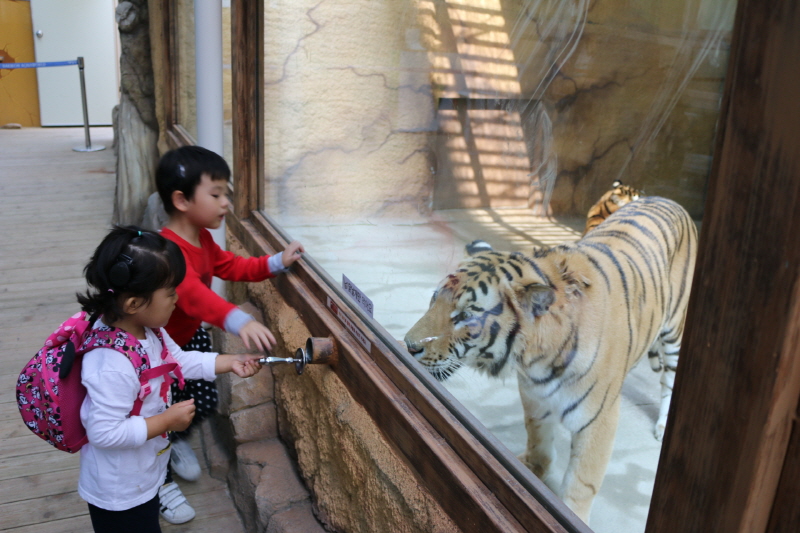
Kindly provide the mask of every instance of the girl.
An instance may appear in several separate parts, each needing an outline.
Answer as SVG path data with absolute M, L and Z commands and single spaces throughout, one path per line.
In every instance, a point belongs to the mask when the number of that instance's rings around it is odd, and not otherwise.
M 159 492 L 164 500 L 170 497 L 169 485 L 162 486 L 170 456 L 170 446 L 166 432 L 186 430 L 195 414 L 194 399 L 170 405 L 169 381 L 171 377 L 213 380 L 216 374 L 231 371 L 242 378 L 254 375 L 260 368 L 256 355 L 219 355 L 215 353 L 183 352 L 163 329 L 175 307 L 177 286 L 185 275 L 185 262 L 177 245 L 157 234 L 132 227 L 115 227 L 99 245 L 84 271 L 90 289 L 77 300 L 92 317 L 94 328 L 116 328 L 116 342 L 138 343 L 147 355 L 151 369 L 175 361 L 180 366 L 170 375 L 149 379 L 151 393 L 145 396 L 138 416 L 130 413 L 142 387 L 136 370 L 126 356 L 112 348 L 96 347 L 83 355 L 81 375 L 87 394 L 81 409 L 81 419 L 90 442 L 81 449 L 80 472 L 78 492 L 88 503 L 94 532 L 159 532 Z M 162 353 L 162 340 L 168 351 Z

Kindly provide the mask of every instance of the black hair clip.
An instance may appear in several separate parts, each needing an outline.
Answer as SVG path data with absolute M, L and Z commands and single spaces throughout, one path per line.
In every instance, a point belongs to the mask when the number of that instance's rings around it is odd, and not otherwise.
M 112 285 L 119 288 L 123 288 L 130 281 L 131 273 L 131 267 L 133 262 L 132 258 L 124 254 L 120 254 L 119 258 L 109 271 L 109 280 Z

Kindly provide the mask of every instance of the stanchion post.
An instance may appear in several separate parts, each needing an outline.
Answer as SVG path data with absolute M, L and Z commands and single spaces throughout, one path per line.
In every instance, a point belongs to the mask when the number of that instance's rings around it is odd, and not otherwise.
M 77 57 L 80 78 L 82 105 L 85 135 L 85 147 L 77 147 L 73 148 L 74 151 L 85 152 L 99 151 L 105 149 L 105 146 L 101 145 L 92 146 L 90 137 L 88 111 L 84 71 L 84 57 Z

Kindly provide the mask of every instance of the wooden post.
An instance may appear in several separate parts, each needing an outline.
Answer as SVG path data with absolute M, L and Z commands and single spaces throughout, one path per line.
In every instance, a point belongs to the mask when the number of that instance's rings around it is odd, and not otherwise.
M 671 413 L 655 484 L 647 531 L 673 533 L 796 531 L 800 493 L 797 417 L 800 390 L 800 126 L 800 4 L 787 0 L 740 0 L 738 8 L 717 146 L 700 241 L 700 248 Z
M 234 165 L 233 172 L 233 197 L 234 213 L 242 219 L 247 218 L 252 210 L 258 209 L 261 204 L 261 194 L 263 179 L 263 130 L 262 89 L 264 55 L 263 50 L 263 1 L 232 0 L 231 5 L 232 58 L 233 136 Z

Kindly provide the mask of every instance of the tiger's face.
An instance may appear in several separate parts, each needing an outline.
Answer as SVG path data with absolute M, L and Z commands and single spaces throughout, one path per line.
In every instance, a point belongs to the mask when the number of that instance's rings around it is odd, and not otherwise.
M 608 200 L 618 207 L 622 206 L 639 199 L 642 193 L 630 186 L 621 184 L 619 182 L 615 182 L 615 186 L 610 192 Z
M 463 262 L 455 272 L 447 276 L 436 289 L 427 312 L 409 331 L 404 339 L 409 351 L 437 380 L 444 381 L 463 365 L 467 365 L 493 376 L 498 376 L 514 367 L 508 364 L 523 349 L 525 341 L 521 332 L 526 324 L 547 311 L 553 300 L 553 291 L 541 280 L 522 280 L 520 274 L 525 260 L 521 254 L 505 254 L 491 252 L 479 254 Z
M 622 184 L 620 180 L 615 180 L 612 184 L 612 188 L 602 195 L 602 196 L 589 210 L 587 214 L 587 220 L 584 231 L 584 235 L 589 231 L 597 226 L 624 205 L 635 201 L 644 196 L 644 193 L 630 186 Z

